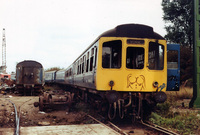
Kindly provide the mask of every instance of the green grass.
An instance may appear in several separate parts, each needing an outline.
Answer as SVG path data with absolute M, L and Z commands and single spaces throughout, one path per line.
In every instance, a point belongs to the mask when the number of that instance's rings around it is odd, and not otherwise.
M 200 111 L 189 109 L 188 104 L 193 95 L 193 89 L 191 88 L 185 87 L 181 87 L 179 92 L 166 92 L 168 97 L 167 101 L 166 102 L 161 104 L 157 104 L 156 109 L 156 111 L 152 113 L 149 120 L 153 123 L 169 129 L 175 131 L 181 135 L 196 134 L 200 131 Z M 180 105 L 184 102 L 184 106 Z
M 152 113 L 151 116 L 151 118 L 149 120 L 153 123 L 161 126 L 175 131 L 182 135 L 194 134 L 197 133 L 198 127 L 199 129 L 200 121 L 200 117 L 195 113 L 188 113 L 184 115 L 175 115 L 171 117 L 164 117 L 160 114 L 156 113 Z

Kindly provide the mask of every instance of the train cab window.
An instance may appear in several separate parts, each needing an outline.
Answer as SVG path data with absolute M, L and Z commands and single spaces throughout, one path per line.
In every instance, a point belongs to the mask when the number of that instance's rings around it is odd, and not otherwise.
M 174 50 L 170 50 L 168 51 L 167 52 L 167 68 L 170 69 L 178 69 L 178 51 Z
M 148 61 L 148 68 L 152 70 L 163 70 L 164 66 L 164 46 L 160 44 L 154 42 L 150 42 L 149 44 L 149 48 Z
M 116 41 L 111 41 L 105 42 L 103 43 L 102 54 L 102 67 L 105 68 L 121 68 L 121 59 L 122 53 L 121 55 L 122 51 L 122 41 L 120 40 L 114 40 Z
M 143 69 L 144 67 L 144 48 L 140 47 L 127 47 L 126 62 L 126 67 L 129 69 Z

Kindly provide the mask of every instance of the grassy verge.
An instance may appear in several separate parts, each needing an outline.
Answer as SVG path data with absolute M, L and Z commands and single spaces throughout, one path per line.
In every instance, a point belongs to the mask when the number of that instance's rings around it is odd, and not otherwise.
M 196 134 L 200 133 L 200 110 L 189 109 L 188 107 L 190 99 L 192 98 L 192 88 L 181 88 L 179 92 L 167 92 L 168 98 L 168 99 L 165 103 L 161 104 L 157 104 L 157 106 L 155 112 L 152 113 L 149 120 L 153 123 L 167 128 L 177 132 L 178 133 L 182 135 L 195 134 Z

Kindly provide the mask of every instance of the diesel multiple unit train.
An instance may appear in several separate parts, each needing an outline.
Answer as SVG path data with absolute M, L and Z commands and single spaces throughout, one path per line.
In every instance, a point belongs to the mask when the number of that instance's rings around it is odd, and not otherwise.
M 38 95 L 40 92 L 44 84 L 44 72 L 42 64 L 41 64 L 38 62 L 30 60 L 24 60 L 26 61 L 19 62 L 16 66 L 16 88 L 19 93 L 25 95 Z
M 117 113 L 121 119 L 128 114 L 132 115 L 134 119 L 145 117 L 157 103 L 163 103 L 167 98 L 165 93 L 167 86 L 167 47 L 166 40 L 160 35 L 153 31 L 153 28 L 149 26 L 137 24 L 123 24 L 125 25 L 120 25 L 115 28 L 103 33 L 66 69 L 57 71 L 45 72 L 45 83 L 57 83 L 63 85 L 66 89 L 72 91 L 77 96 L 97 107 L 102 112 L 106 113 L 109 119 L 114 119 Z M 174 83 L 173 89 L 178 89 L 179 85 L 178 76 L 175 81 L 170 80 Z

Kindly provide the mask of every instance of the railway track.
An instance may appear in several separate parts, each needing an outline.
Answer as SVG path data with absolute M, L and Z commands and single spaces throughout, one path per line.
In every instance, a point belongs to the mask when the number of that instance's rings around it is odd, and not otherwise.
M 129 135 L 127 133 L 124 132 L 118 127 L 112 123 L 110 122 L 108 122 L 108 124 L 106 124 L 98 120 L 90 115 L 87 116 L 91 118 L 94 120 L 99 123 L 102 124 L 103 126 L 114 129 L 116 132 L 118 132 L 119 134 L 121 134 L 121 135 Z M 109 125 L 108 125 L 109 124 Z
M 147 134 L 162 135 L 180 135 L 174 132 L 157 125 L 148 123 L 149 122 L 143 122 L 142 120 L 139 122 L 136 123 L 144 126 L 137 126 L 143 130 L 149 130 L 149 131 L 151 133 L 147 133 Z M 91 118 L 94 120 L 98 123 L 102 124 L 102 125 L 113 129 L 117 132 L 122 135 L 127 135 L 138 134 L 133 131 L 136 129 L 131 126 L 130 125 L 126 127 L 126 129 L 117 124 L 115 124 L 109 121 L 105 122 L 100 122 L 102 121 L 98 120 L 92 116 L 90 115 L 87 116 Z M 99 116 L 102 117 L 104 116 Z M 154 130 L 152 131 L 151 131 L 150 130 Z M 139 134 L 141 134 L 140 132 Z
M 176 133 L 167 129 L 157 125 L 153 124 L 146 123 L 141 120 L 141 124 L 142 124 L 156 130 L 161 132 L 167 135 L 180 135 Z

